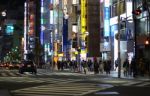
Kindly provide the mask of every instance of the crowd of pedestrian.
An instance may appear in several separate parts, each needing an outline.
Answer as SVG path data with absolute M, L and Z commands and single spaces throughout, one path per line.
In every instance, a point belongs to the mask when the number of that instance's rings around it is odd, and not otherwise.
M 52 67 L 57 66 L 58 71 L 63 71 L 64 69 L 68 69 L 72 72 L 80 72 L 78 71 L 82 72 L 81 71 L 85 74 L 87 74 L 89 72 L 94 72 L 94 74 L 98 74 L 101 73 L 101 74 L 103 73 L 110 74 L 111 68 L 111 60 L 103 60 L 105 61 L 95 59 L 93 60 L 87 59 L 89 60 L 81 60 L 81 61 L 80 63 L 75 60 L 66 60 L 68 61 L 64 60 L 60 61 L 54 62 L 54 66 Z
M 133 76 L 134 77 L 139 76 L 150 75 L 150 62 L 147 62 L 149 61 L 143 58 L 139 58 L 135 61 L 134 57 L 131 61 L 130 63 L 128 59 L 126 59 L 123 63 L 123 70 L 124 76 Z
M 118 67 L 119 63 L 117 58 L 114 63 L 115 63 L 115 68 L 113 68 L 113 64 L 110 59 L 106 60 L 89 59 L 87 60 L 82 60 L 79 62 L 78 62 L 75 60 L 63 60 L 59 61 L 58 59 L 58 61 L 53 63 L 53 66 L 50 67 L 57 67 L 58 72 L 59 71 L 63 71 L 64 69 L 68 69 L 72 72 L 81 72 L 85 74 L 87 74 L 89 72 L 94 72 L 94 74 L 110 74 L 111 70 L 113 70 L 118 71 Z M 123 62 L 123 63 L 121 67 L 123 68 L 123 72 L 124 76 L 131 76 L 135 77 L 141 75 L 139 76 L 149 75 L 150 77 L 150 62 L 147 60 L 143 58 L 138 58 L 136 61 L 133 57 L 131 61 L 130 61 L 126 58 Z

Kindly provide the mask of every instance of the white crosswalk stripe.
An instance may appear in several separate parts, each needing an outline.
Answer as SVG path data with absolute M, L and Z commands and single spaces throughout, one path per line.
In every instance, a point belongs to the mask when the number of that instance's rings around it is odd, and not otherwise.
M 70 83 L 64 84 L 60 83 L 62 84 L 58 83 L 59 84 L 55 83 L 57 84 L 50 84 L 42 86 L 27 88 L 13 91 L 11 92 L 15 95 L 13 96 L 79 96 L 87 94 L 91 92 L 96 92 L 96 91 L 104 89 L 105 88 L 101 88 L 93 84 L 87 83 Z
M 24 75 L 17 73 L 19 72 L 13 72 L 7 71 L 5 72 L 0 72 L 0 77 L 20 77 Z
M 144 86 L 148 86 L 149 85 L 150 87 L 150 82 L 145 82 L 137 85 L 135 85 L 140 87 Z
M 141 81 L 130 81 L 124 84 L 121 85 L 125 86 L 129 86 L 137 84 L 143 82 Z
M 17 73 L 19 72 L 17 71 L 3 71 L 5 72 L 0 72 L 0 77 L 15 77 L 28 76 L 35 76 L 34 74 L 32 74 L 28 72 L 24 72 L 24 74 Z M 61 72 L 63 73 L 51 72 L 38 72 L 36 75 L 36 76 L 46 76 L 55 75 L 66 75 L 66 76 L 68 75 L 77 76 L 81 74 L 71 73 L 66 73 L 68 74 Z
M 124 86 L 132 86 L 143 87 L 150 86 L 150 82 L 138 81 L 131 81 L 129 82 L 121 85 Z
M 62 79 L 48 78 L 36 78 L 22 77 L 17 78 L 19 77 L 0 77 L 0 81 L 10 82 L 14 82 L 18 83 L 16 82 L 22 83 L 20 82 L 27 83 L 46 83 L 51 84 L 64 83 L 69 83 L 73 82 L 80 81 L 80 79 L 67 79 L 69 78 Z
M 3 78 L 4 75 L 4 77 L 9 75 L 5 74 L 7 73 L 0 73 Z
M 31 82 L 36 83 L 40 83 L 45 82 L 37 79 L 23 77 L 18 77 L 20 78 L 16 77 L 0 77 L 0 81 L 10 82 L 14 82 L 18 83 L 16 82 L 20 83 L 22 82 L 29 83 L 33 83 Z

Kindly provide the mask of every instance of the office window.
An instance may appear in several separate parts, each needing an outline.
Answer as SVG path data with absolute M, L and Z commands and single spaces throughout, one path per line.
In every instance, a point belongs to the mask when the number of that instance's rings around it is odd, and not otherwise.
M 113 17 L 117 16 L 117 2 L 115 5 L 114 3 L 111 7 L 111 17 Z
M 121 14 L 125 13 L 126 9 L 126 5 L 124 0 L 120 2 L 120 12 Z
M 118 3 L 117 2 L 112 4 L 111 9 L 111 17 L 113 17 L 118 16 L 118 12 L 120 9 L 120 14 L 121 14 L 125 13 L 126 9 L 126 5 L 124 0 L 122 0 L 121 2 L 120 0 L 120 4 L 119 2 L 120 6 L 119 10 L 118 10 L 117 6 L 118 8 Z

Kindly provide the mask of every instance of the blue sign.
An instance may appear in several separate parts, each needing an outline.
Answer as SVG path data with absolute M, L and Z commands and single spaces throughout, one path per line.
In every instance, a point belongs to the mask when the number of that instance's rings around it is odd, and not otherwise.
M 104 36 L 109 36 L 110 34 L 110 11 L 109 7 L 104 7 Z
M 63 18 L 63 44 L 64 46 L 68 45 L 68 19 Z
M 11 35 L 13 34 L 14 30 L 14 26 L 12 25 L 7 25 L 6 28 L 6 34 Z

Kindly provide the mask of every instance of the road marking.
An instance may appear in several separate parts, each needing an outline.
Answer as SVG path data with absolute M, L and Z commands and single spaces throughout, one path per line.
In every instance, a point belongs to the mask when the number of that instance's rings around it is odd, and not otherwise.
M 1 73 L 1 77 L 2 76 L 6 77 L 8 75 L 5 73 Z
M 9 74 L 8 72 L 9 76 L 18 76 L 16 74 L 9 72 Z
M 61 95 L 66 96 L 79 96 L 84 95 L 89 93 L 94 92 L 105 89 L 103 88 L 99 88 L 101 87 L 94 85 L 96 84 L 84 83 L 71 83 L 63 84 L 59 84 L 55 83 L 57 84 L 51 84 L 35 87 L 28 88 L 12 91 L 12 93 L 16 96 L 18 95 L 23 96 L 38 96 L 40 94 L 42 96 L 54 96 L 58 95 L 63 96 Z
M 131 81 L 133 82 L 128 82 L 124 84 L 121 85 L 125 86 L 129 86 L 137 84 L 143 82 L 141 81 L 133 81 L 135 82 Z
M 137 86 L 142 87 L 143 86 L 150 85 L 150 82 L 144 82 L 144 83 L 136 85 Z
M 97 95 L 118 95 L 120 93 L 116 92 L 109 92 L 105 91 L 107 92 L 100 92 L 94 93 Z

